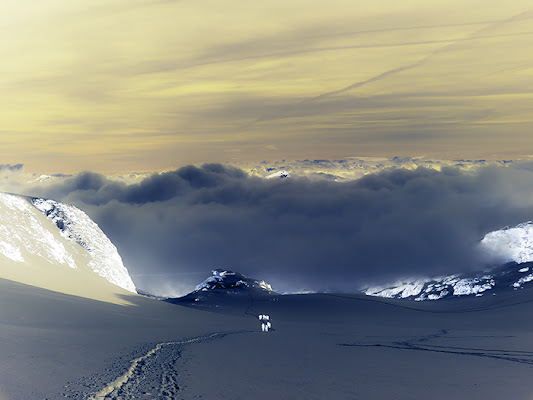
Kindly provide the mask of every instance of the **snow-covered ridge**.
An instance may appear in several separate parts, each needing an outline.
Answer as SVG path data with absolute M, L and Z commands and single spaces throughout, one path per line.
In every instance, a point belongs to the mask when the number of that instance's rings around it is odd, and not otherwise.
M 88 252 L 91 258 L 88 264 L 92 270 L 112 283 L 129 291 L 135 292 L 135 286 L 116 248 L 95 222 L 90 219 L 88 215 L 79 209 L 71 205 L 64 204 L 51 200 L 39 198 L 34 198 L 32 201 L 33 206 L 43 213 L 51 220 L 55 223 L 63 237 L 80 245 Z
M 506 263 L 505 267 L 501 267 L 487 273 L 454 275 L 432 278 L 421 278 L 409 280 L 403 280 L 390 285 L 371 287 L 363 291 L 366 295 L 393 298 L 400 298 L 413 299 L 418 301 L 427 300 L 437 300 L 443 298 L 455 296 L 473 295 L 480 296 L 486 292 L 496 288 L 501 289 L 518 289 L 533 281 L 533 273 L 528 273 L 531 267 L 524 264 L 533 262 L 533 222 L 530 221 L 488 233 L 480 242 L 479 248 L 489 259 L 496 260 Z
M 458 274 L 427 279 L 403 280 L 390 285 L 369 287 L 363 291 L 366 295 L 390 298 L 410 299 L 415 301 L 436 300 L 446 298 L 472 295 L 481 296 L 487 293 L 496 294 L 503 291 L 520 289 L 533 280 L 533 273 L 528 273 L 533 267 L 533 263 L 518 264 L 511 262 L 484 274 Z
M 404 280 L 391 285 L 381 287 L 377 286 L 366 289 L 364 293 L 371 296 L 394 298 L 413 299 L 417 301 L 430 300 L 438 300 L 446 297 L 472 295 L 481 296 L 484 292 L 493 288 L 496 284 L 497 279 L 494 275 L 489 274 L 478 276 L 465 276 L 453 275 L 428 279 Z
M 9 275 L 14 271 L 22 271 L 30 265 L 41 265 L 44 273 L 49 264 L 51 272 L 62 266 L 71 269 L 85 270 L 89 273 L 95 272 L 110 282 L 134 293 L 135 287 L 116 248 L 96 224 L 82 211 L 75 207 L 44 199 L 27 197 L 4 193 L 0 193 L 0 258 L 5 257 L 10 260 L 11 264 L 7 263 L 5 272 Z

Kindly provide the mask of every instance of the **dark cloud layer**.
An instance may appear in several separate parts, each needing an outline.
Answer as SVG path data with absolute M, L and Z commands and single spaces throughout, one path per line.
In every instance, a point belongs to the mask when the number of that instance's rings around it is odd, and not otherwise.
M 187 166 L 171 172 L 153 175 L 134 185 L 119 183 L 93 173 L 82 173 L 53 186 L 43 187 L 40 194 L 77 205 L 91 215 L 117 246 L 138 287 L 154 291 L 187 291 L 202 280 L 211 269 L 225 267 L 271 282 L 279 291 L 316 290 L 354 291 L 367 282 L 419 275 L 434 275 L 481 267 L 482 262 L 475 250 L 477 242 L 489 231 L 528 220 L 533 216 L 533 172 L 526 168 L 486 167 L 472 174 L 449 168 L 441 171 L 419 168 L 413 171 L 397 169 L 366 176 L 356 181 L 341 183 L 324 180 L 295 179 L 267 180 L 248 176 L 241 170 L 216 164 L 207 164 L 201 167 Z

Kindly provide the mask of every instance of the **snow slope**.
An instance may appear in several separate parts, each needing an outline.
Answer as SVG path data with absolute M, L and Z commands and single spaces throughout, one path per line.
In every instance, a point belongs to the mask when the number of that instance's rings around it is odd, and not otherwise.
M 126 307 L 46 290 L 0 279 L 0 400 L 70 399 L 75 400 L 102 399 L 218 399 L 290 400 L 297 399 L 385 399 L 406 400 L 419 399 L 446 400 L 452 398 L 477 400 L 496 399 L 530 399 L 533 392 L 531 369 L 533 365 L 533 319 L 528 318 L 533 300 L 533 290 L 526 288 L 499 296 L 467 297 L 440 302 L 414 302 L 337 293 L 300 295 L 259 295 L 245 288 L 243 297 L 229 293 L 227 288 L 209 288 L 227 279 L 237 280 L 237 274 L 224 273 L 222 277 L 200 288 L 199 293 L 218 293 L 199 302 L 172 304 L 130 294 L 134 307 Z M 263 333 L 257 315 L 271 315 L 273 330 Z M 527 274 L 532 267 L 522 263 L 519 274 Z M 77 270 L 64 265 L 63 274 Z M 42 214 L 44 221 L 55 225 Z
M 72 268 L 78 268 L 72 256 L 66 249 L 63 243 L 57 239 L 47 227 L 42 225 L 41 221 L 36 216 L 36 210 L 26 198 L 9 194 L 0 193 L 0 209 L 2 212 L 2 218 L 0 228 L 0 252 L 6 257 L 14 261 L 24 263 L 28 253 L 35 254 L 41 257 L 50 263 L 57 263 L 64 264 Z
M 91 258 L 88 264 L 91 269 L 110 282 L 131 292 L 135 292 L 135 286 L 116 248 L 95 222 L 90 219 L 86 213 L 73 206 L 64 204 L 51 200 L 47 200 L 40 198 L 36 198 L 31 200 L 35 207 L 46 215 L 49 219 L 53 221 L 60 230 L 62 236 L 77 243 L 85 249 L 89 254 Z
M 43 290 L 0 279 L 0 390 L 8 400 L 30 400 L 55 399 L 85 400 L 106 394 L 106 399 L 178 399 L 255 400 L 384 399 L 405 400 L 420 399 L 445 400 L 530 399 L 533 392 L 531 369 L 533 362 L 533 319 L 529 318 L 533 293 L 528 288 L 507 295 L 461 298 L 446 302 L 412 302 L 353 295 L 331 294 L 253 296 L 217 296 L 205 313 L 190 302 L 188 308 L 133 295 L 136 307 L 124 307 Z M 267 333 L 261 331 L 258 314 L 270 314 L 274 330 Z
M 114 285 L 131 292 L 135 292 L 135 286 L 128 273 L 116 248 L 98 226 L 82 211 L 72 206 L 45 199 L 20 196 L 12 194 L 0 193 L 0 276 L 26 283 L 34 284 L 42 287 L 51 288 L 46 282 L 51 282 L 55 289 L 61 284 L 60 280 L 71 277 L 75 280 L 88 279 L 86 274 L 92 275 L 97 274 Z

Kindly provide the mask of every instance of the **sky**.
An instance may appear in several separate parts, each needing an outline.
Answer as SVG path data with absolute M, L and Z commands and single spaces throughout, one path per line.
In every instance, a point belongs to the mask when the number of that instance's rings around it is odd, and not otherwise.
M 533 154 L 531 139 L 533 94 L 533 10 L 530 1 L 443 0 L 373 1 L 333 0 L 326 2 L 293 0 L 264 2 L 199 0 L 77 0 L 3 0 L 0 21 L 0 122 L 0 158 L 5 165 L 23 163 L 28 171 L 45 173 L 149 171 L 172 170 L 191 163 L 300 159 L 342 159 L 352 156 L 421 156 L 445 159 L 463 158 L 516 159 Z
M 89 214 L 117 246 L 138 287 L 158 294 L 185 294 L 217 268 L 231 269 L 270 282 L 279 291 L 318 290 L 352 291 L 367 283 L 480 269 L 498 261 L 479 253 L 477 243 L 490 231 L 533 219 L 533 140 L 533 8 L 530 1 L 433 0 L 318 1 L 169 0 L 3 0 L 0 18 L 0 190 L 50 198 L 76 205 Z M 291 167 L 289 179 L 262 179 L 267 173 Z

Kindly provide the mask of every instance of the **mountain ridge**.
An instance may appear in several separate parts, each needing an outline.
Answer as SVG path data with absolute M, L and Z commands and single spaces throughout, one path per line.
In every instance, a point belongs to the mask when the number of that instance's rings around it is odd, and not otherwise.
M 499 266 L 488 270 L 469 273 L 460 273 L 430 278 L 425 277 L 412 279 L 405 279 L 389 285 L 378 285 L 364 289 L 363 293 L 370 296 L 409 299 L 417 301 L 432 300 L 439 300 L 445 298 L 474 295 L 479 297 L 487 293 L 496 294 L 503 291 L 520 289 L 533 280 L 533 221 L 528 221 L 512 226 L 507 226 L 501 229 L 486 234 L 479 244 L 478 248 L 487 258 L 500 260 L 504 262 Z

